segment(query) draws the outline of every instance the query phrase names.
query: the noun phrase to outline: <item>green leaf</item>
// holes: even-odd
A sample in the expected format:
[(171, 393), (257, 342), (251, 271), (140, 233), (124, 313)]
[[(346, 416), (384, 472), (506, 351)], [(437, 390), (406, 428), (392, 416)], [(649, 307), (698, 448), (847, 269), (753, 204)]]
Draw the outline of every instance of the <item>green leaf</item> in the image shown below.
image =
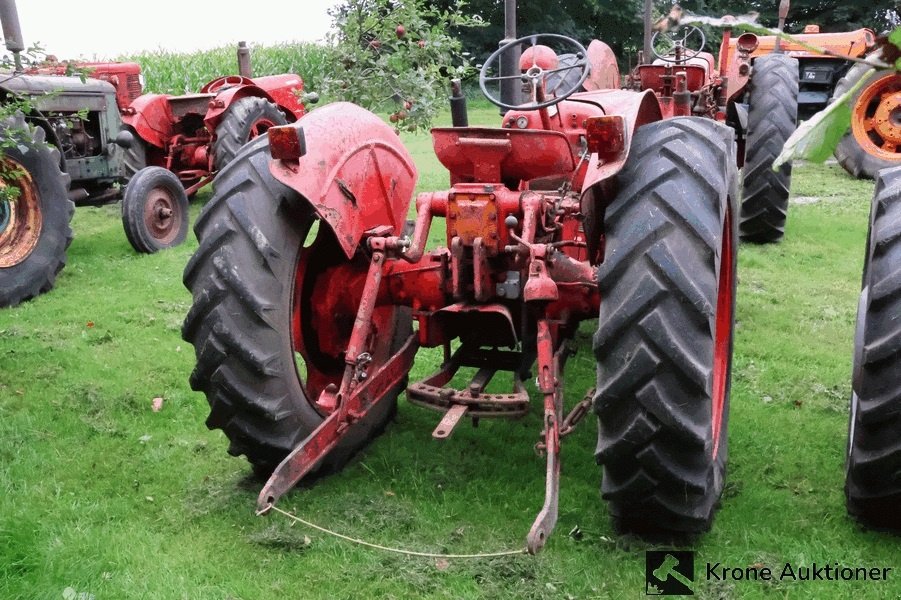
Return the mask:
[(897, 47), (901, 48), (901, 27), (897, 27), (890, 33), (888, 37), (888, 41)]
[(872, 68), (848, 90), (827, 107), (799, 126), (786, 142), (781, 152), (772, 165), (774, 171), (779, 169), (782, 165), (795, 159), (804, 159), (816, 162), (823, 162), (833, 153), (838, 143), (850, 125), (851, 119), (850, 99), (868, 81), (876, 71)]

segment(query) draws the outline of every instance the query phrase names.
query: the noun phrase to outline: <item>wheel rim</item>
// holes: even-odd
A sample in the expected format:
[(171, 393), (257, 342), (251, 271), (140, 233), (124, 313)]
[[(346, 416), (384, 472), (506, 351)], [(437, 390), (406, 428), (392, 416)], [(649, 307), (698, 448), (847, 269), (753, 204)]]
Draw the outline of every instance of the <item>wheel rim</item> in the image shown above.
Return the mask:
[(0, 190), (6, 192), (15, 189), (19, 193), (14, 199), (0, 198), (0, 268), (12, 267), (24, 261), (32, 252), (36, 246), (42, 230), (42, 217), (39, 194), (29, 173), (14, 159), (7, 157), (1, 160), (0, 172), (7, 174), (0, 179)]
[[(306, 246), (300, 252), (294, 285), (291, 334), (297, 377), (306, 401), (324, 417), (335, 407), (318, 403), (322, 391), (330, 384), (339, 386), (345, 365), (343, 352), (347, 347), (368, 270), (368, 259), (360, 254), (348, 261), (332, 235), (324, 227), (308, 234), (307, 239), (314, 239), (313, 243)], [(394, 308), (389, 305), (375, 308), (371, 338), (376, 341), (368, 371), (372, 373), (390, 357), (393, 334)]]
[(173, 242), (178, 235), (183, 217), (179, 209), (175, 194), (163, 186), (152, 188), (144, 205), (144, 222), (148, 232), (159, 243), (165, 245)]
[(852, 122), (852, 134), (860, 146), (868, 153), (884, 160), (897, 161), (901, 160), (899, 149), (901, 145), (901, 76), (892, 75), (876, 80), (864, 89), (854, 104)]
[(257, 137), (266, 133), (268, 129), (276, 125), (271, 119), (262, 118), (252, 122), (248, 137), (248, 141), (255, 139)]
[(712, 458), (717, 459), (722, 430), (729, 377), (730, 373), (733, 329), (734, 299), (734, 243), (731, 210), (727, 208), (723, 230), (715, 325), (715, 331), (711, 422), (713, 442)]

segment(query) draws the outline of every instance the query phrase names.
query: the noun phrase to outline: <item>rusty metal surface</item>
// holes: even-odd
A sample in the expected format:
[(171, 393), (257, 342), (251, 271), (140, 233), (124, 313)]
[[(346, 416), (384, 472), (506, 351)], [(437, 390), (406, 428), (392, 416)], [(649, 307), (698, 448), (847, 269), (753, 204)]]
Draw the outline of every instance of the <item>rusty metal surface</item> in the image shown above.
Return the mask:
[(540, 319), (537, 324), (537, 349), (538, 387), (544, 399), (543, 434), (539, 447), (546, 457), (545, 501), (527, 536), (527, 548), (530, 554), (535, 554), (541, 550), (555, 526), (558, 516), (560, 465), (559, 453), (560, 434), (559, 430), (563, 400), (559, 377), (565, 357), (563, 345), (555, 351), (556, 342), (547, 319)]
[(0, 268), (13, 267), (26, 259), (34, 249), (40, 237), (43, 220), (39, 193), (29, 172), (17, 161), (7, 156), (2, 159), (2, 169), (10, 179), (15, 172), (16, 176), (15, 181), (6, 181), (0, 177), (0, 188), (14, 187), (19, 191), (18, 196), (10, 201), (0, 200), (3, 204), (3, 223), (0, 229)]
[[(522, 355), (517, 352), (507, 352), (495, 350), (481, 350), (476, 347), (462, 346), (435, 372), (423, 380), (407, 387), (408, 398), (411, 403), (434, 410), (447, 411), (457, 406), (465, 406), (470, 417), (498, 417), (513, 418), (521, 416), (528, 411), (529, 397), (523, 382), (516, 373), (521, 365)], [(514, 373), (512, 389), (509, 393), (485, 393), (484, 390), (497, 371), (509, 371)], [(464, 391), (445, 387), (454, 377), (461, 367), (476, 367), (479, 371)]]
[(449, 409), (436, 427), (432, 434), (435, 439), (445, 439), (451, 435), (454, 429), (460, 421), (466, 414), (468, 406), (464, 404), (455, 404)]
[[(841, 55), (858, 58), (863, 56), (874, 46), (876, 37), (874, 31), (864, 28), (848, 32), (803, 34), (792, 34), (795, 38), (807, 44), (823, 48)], [(827, 56), (813, 52), (788, 40), (783, 40), (782, 45), (782, 51), (790, 56), (816, 58), (828, 58)], [(776, 44), (776, 36), (760, 36), (758, 48), (751, 55), (755, 57), (772, 53)]]
[(167, 187), (160, 185), (149, 190), (143, 206), (143, 219), (148, 233), (163, 246), (169, 244), (177, 237), (183, 216), (178, 208), (176, 199)]
[(263, 511), (276, 502), (317, 465), (319, 461), (342, 439), (354, 422), (361, 420), (378, 401), (385, 398), (388, 391), (399, 383), (410, 369), (417, 349), (415, 337), (411, 335), (397, 353), (376, 372), (371, 375), (345, 398), (345, 410), (333, 412), (296, 448), (279, 464), (259, 494), (257, 508)]

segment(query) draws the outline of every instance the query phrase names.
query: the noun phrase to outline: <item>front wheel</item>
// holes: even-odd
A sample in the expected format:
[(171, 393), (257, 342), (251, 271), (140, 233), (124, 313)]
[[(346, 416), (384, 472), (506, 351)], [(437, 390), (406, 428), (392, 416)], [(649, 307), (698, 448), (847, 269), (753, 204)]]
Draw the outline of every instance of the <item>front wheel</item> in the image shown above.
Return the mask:
[(122, 220), (127, 239), (136, 251), (144, 253), (152, 253), (181, 244), (186, 238), (188, 227), (188, 201), (184, 188), (176, 175), (163, 167), (152, 166), (138, 170), (128, 183), (122, 202)]
[(68, 176), (60, 172), (59, 152), (45, 143), (44, 129), (30, 127), (20, 115), (0, 122), (0, 136), (10, 143), (3, 148), (0, 159), (0, 235), (0, 307), (14, 306), (49, 290), (53, 287), (56, 277), (66, 263), (66, 251), (73, 238), (70, 222), (74, 213), (74, 206), (67, 196)]
[(735, 147), (732, 130), (710, 120), (687, 117), (648, 124), (637, 130), (626, 166), (620, 174), (621, 190), (605, 212), (605, 256), (598, 275), (602, 300), (594, 348), (599, 372), (594, 407), (600, 421), (596, 458), (603, 467), (602, 492), (618, 530), (656, 537), (699, 533), (709, 528), (723, 486), (727, 451), (727, 427), (734, 318), (737, 235), (735, 219)]
[(848, 512), (867, 525), (901, 531), (901, 384), (901, 239), (901, 166), (879, 172), (872, 205), (862, 288), (858, 308), (848, 445), (845, 490)]

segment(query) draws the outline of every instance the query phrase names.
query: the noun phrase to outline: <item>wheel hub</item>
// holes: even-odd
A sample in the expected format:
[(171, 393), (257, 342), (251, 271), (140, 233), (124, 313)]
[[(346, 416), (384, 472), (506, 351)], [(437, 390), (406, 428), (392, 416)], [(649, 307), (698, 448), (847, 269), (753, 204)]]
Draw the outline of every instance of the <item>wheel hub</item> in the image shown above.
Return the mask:
[(30, 174), (16, 161), (7, 157), (0, 164), (0, 191), (3, 195), (0, 201), (0, 268), (8, 268), (19, 264), (29, 256), (36, 246), (41, 234), (42, 224), (39, 195)]
[(148, 231), (153, 238), (164, 244), (169, 243), (176, 237), (179, 230), (180, 220), (175, 209), (175, 198), (165, 189), (158, 187), (151, 190), (144, 209), (144, 220)]

